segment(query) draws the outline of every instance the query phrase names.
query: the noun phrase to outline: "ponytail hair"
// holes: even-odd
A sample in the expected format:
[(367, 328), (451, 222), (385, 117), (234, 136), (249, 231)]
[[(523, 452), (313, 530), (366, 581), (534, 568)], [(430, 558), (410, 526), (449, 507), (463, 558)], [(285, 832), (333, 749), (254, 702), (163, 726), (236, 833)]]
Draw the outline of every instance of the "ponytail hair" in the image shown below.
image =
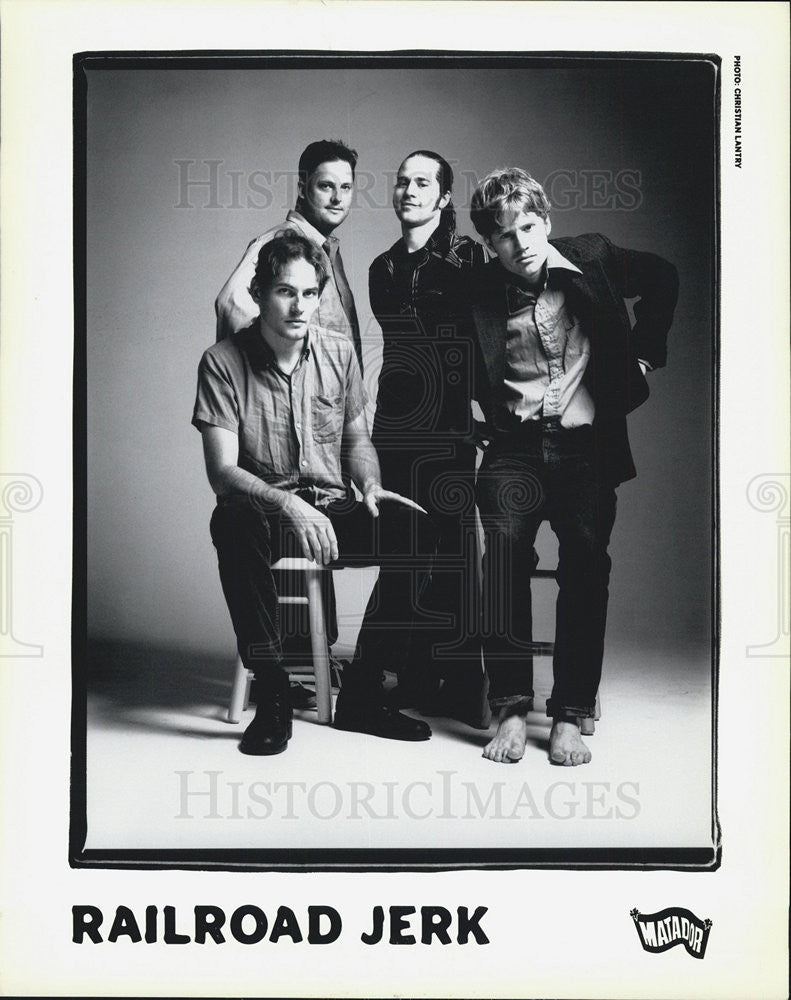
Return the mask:
[[(441, 195), (448, 193), (452, 195), (454, 177), (452, 167), (444, 158), (434, 151), (423, 149), (418, 149), (407, 155), (402, 163), (415, 156), (421, 156), (435, 161), (437, 165), (437, 179)], [(456, 212), (451, 198), (446, 206), (441, 210), (440, 221), (437, 231), (443, 235), (456, 233)]]

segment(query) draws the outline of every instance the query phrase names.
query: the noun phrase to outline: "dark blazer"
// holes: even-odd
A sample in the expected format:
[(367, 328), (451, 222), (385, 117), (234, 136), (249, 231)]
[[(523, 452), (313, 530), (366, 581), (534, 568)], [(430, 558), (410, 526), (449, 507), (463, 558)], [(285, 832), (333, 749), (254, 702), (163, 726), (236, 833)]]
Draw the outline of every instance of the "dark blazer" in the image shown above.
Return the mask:
[[(676, 267), (654, 254), (617, 247), (599, 233), (549, 241), (581, 274), (564, 269), (553, 270), (564, 290), (568, 305), (590, 338), (591, 354), (584, 380), (595, 402), (596, 415), (594, 423), (601, 474), (617, 483), (634, 477), (635, 473), (626, 428), (626, 415), (646, 400), (650, 391), (637, 359), (645, 361), (653, 368), (665, 366), (667, 354), (666, 342), (678, 296), (678, 277)], [(513, 429), (504, 406), (505, 353), (507, 321), (506, 293), (507, 271), (495, 260), (476, 269), (470, 283), (470, 302), (479, 352), (476, 374), (476, 396), (484, 413), (493, 440)], [(634, 306), (635, 323), (632, 328), (624, 299), (640, 298)]]

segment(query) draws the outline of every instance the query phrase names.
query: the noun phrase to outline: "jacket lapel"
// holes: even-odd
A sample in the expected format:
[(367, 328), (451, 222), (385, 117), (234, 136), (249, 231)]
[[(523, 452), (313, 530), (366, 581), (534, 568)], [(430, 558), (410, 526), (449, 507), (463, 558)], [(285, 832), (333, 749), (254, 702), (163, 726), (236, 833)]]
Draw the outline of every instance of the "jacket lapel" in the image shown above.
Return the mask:
[(571, 263), (580, 268), (582, 273), (563, 271), (564, 289), (568, 297), (568, 306), (585, 326), (592, 345), (598, 344), (603, 333), (611, 333), (618, 329), (621, 324), (618, 306), (606, 277), (598, 261), (580, 258), (573, 247), (560, 240), (557, 248)]

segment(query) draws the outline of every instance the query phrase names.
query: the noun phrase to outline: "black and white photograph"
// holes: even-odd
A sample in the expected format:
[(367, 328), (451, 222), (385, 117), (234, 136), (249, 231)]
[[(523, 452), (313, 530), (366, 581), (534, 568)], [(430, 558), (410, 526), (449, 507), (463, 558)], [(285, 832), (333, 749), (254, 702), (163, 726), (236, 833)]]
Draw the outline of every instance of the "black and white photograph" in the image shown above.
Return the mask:
[[(752, 763), (786, 732), (788, 433), (777, 277), (785, 246), (776, 232), (762, 238), (769, 204), (781, 208), (787, 156), (751, 160), (745, 181), (748, 64), (759, 87), (755, 40), (748, 59), (724, 42), (734, 26), (659, 28), (658, 4), (636, 5), (653, 31), (641, 44), (607, 33), (622, 4), (249, 4), (250, 35), (194, 4), (194, 23), (164, 6), (112, 4), (109, 19), (54, 45), (59, 54), (56, 164), (69, 170), (68, 202), (55, 222), (46, 180), (41, 205), (4, 196), (4, 230), (12, 248), (26, 218), (42, 259), (29, 250), (19, 277), (4, 254), (14, 318), (24, 288), (40, 331), (38, 362), (30, 340), (4, 338), (4, 391), (13, 432), (2, 467), (2, 633), (16, 728), (26, 716), (37, 764), (57, 745), (55, 769), (35, 787), (57, 789), (38, 805), (32, 774), (9, 773), (9, 797), (28, 804), (29, 843), (59, 841), (39, 854), (59, 912), (45, 923), (59, 928), (52, 977), (15, 967), (10, 989), (122, 995), (113, 968), (127, 970), (126, 991), (163, 995), (733, 996), (725, 971), (737, 946), (737, 908), (749, 882), (757, 892), (738, 925), (785, 918), (762, 887), (787, 870), (787, 857), (757, 848), (787, 809), (784, 755), (765, 774)], [(765, 982), (737, 995), (774, 996), (783, 959), (767, 938)], [(31, 940), (32, 912), (3, 941), (8, 955)], [(162, 13), (158, 44), (146, 43), (139, 12)], [(568, 949), (549, 933), (571, 915), (578, 943)], [(761, 31), (782, 23), (778, 4), (759, 4)], [(31, 25), (14, 8), (12, 38), (30, 38)], [(742, 834), (747, 814), (766, 816), (767, 830)], [(7, 146), (32, 123), (3, 122)], [(256, 964), (270, 955), (271, 979), (255, 986)], [(21, 565), (53, 568), (16, 586)], [(521, 959), (535, 963), (535, 983), (517, 975)], [(35, 533), (61, 497), (52, 532)], [(266, 11), (278, 19), (270, 40), (260, 33)], [(322, 955), (339, 983), (331, 988), (320, 977)], [(58, 370), (63, 397), (37, 371)], [(4, 724), (3, 755), (21, 760)], [(782, 121), (764, 103), (751, 121)]]
[[(87, 859), (232, 851), (234, 860), (288, 865), (566, 861), (717, 864), (713, 714), (715, 667), (714, 379), (717, 353), (715, 111), (720, 65), (707, 57), (449, 57), (235, 60), (147, 59), (87, 53), (75, 63), (77, 114), (85, 112), (86, 648), (74, 645), (75, 692), (85, 680), (85, 842)], [(668, 155), (665, 124), (669, 115), (684, 158)]]

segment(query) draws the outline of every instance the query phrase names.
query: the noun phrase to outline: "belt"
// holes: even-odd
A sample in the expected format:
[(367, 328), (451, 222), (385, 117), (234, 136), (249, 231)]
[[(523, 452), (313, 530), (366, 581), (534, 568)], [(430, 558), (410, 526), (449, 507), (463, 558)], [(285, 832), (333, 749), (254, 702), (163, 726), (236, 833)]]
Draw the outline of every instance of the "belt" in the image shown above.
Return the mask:
[(591, 436), (593, 432), (592, 425), (586, 424), (571, 428), (562, 427), (560, 416), (551, 416), (525, 420), (516, 427), (509, 429), (508, 436), (519, 438), (536, 438), (547, 435), (561, 434), (566, 438), (576, 437), (585, 438)]

